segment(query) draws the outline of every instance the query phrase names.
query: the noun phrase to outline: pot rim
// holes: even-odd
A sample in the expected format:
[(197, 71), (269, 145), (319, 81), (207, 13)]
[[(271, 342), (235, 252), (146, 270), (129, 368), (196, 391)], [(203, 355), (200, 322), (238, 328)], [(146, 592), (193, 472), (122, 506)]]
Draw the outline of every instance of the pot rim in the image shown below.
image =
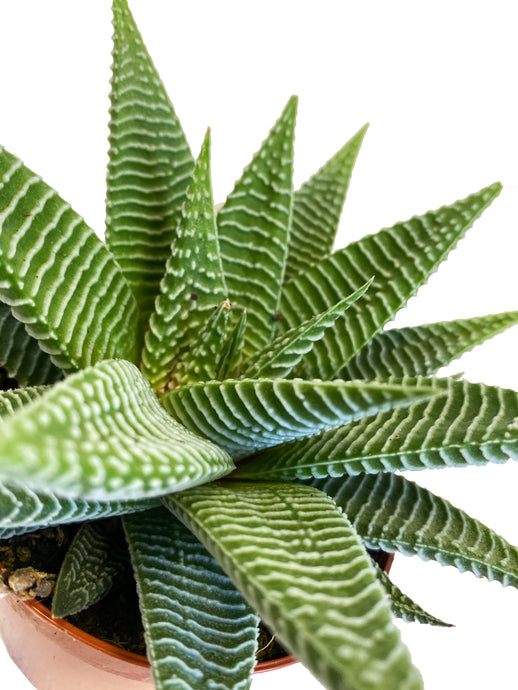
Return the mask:
[[(102, 640), (84, 631), (65, 620), (54, 618), (49, 608), (34, 598), (28, 601), (18, 600), (22, 604), (26, 606), (38, 617), (57, 629), (63, 631), (75, 639), (110, 656), (126, 661), (136, 666), (151, 668), (147, 657), (121, 648), (111, 643)], [(299, 661), (291, 655), (287, 655), (276, 659), (256, 663), (253, 673), (260, 673), (290, 666)], [(376, 559), (381, 569), (388, 573), (391, 568), (395, 554), (379, 551)], [(0, 571), (4, 568), (0, 561)], [(14, 594), (6, 596), (17, 596)]]
[[(53, 617), (50, 609), (40, 602), (36, 600), (23, 601), (19, 600), (21, 604), (25, 605), (32, 610), (35, 615), (44, 620), (57, 629), (64, 631), (75, 639), (85, 644), (109, 655), (126, 661), (137, 666), (145, 668), (151, 668), (147, 657), (121, 648), (111, 643), (102, 640), (86, 632), (63, 619), (58, 619)], [(297, 659), (290, 655), (274, 659), (257, 663), (254, 669), (254, 673), (260, 673), (288, 666), (297, 663)]]

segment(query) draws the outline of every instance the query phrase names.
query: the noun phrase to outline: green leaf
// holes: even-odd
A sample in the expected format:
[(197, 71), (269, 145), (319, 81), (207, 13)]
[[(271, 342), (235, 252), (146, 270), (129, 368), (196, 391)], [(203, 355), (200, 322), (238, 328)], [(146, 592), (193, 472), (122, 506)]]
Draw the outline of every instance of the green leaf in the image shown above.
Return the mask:
[(216, 443), (236, 458), (259, 449), (274, 446), (288, 440), (310, 436), (323, 429), (335, 428), (341, 424), (381, 409), (410, 404), (411, 400), (427, 398), (435, 394), (434, 389), (425, 384), (420, 388), (380, 383), (334, 381), (330, 382), (272, 379), (245, 379), (241, 380), (212, 381), (177, 388), (162, 398), (162, 403), (168, 412), (185, 427)]
[(445, 627), (453, 627), (452, 625), (444, 622), (427, 612), (399, 589), (386, 573), (378, 567), (377, 572), (378, 578), (390, 600), (390, 604), (391, 610), (394, 616), (408, 622), (417, 622), (434, 626)]
[(518, 311), (499, 314), (467, 319), (435, 323), (398, 329), (390, 329), (376, 335), (371, 342), (358, 353), (340, 373), (340, 377), (346, 379), (364, 379), (427, 375), (434, 375), (439, 369), (486, 340), (518, 323)]
[(365, 293), (372, 281), (369, 281), (357, 291), (321, 314), (314, 316), (299, 326), (292, 329), (274, 339), (272, 343), (247, 361), (244, 375), (250, 378), (268, 377), (273, 378), (286, 378), (294, 368), (313, 347), (315, 342), (323, 337), (327, 328), (333, 327), (337, 319), (360, 297)]
[(298, 325), (300, 321), (326, 310), (342, 298), (360, 288), (371, 276), (375, 276), (373, 283), (366, 295), (348, 310), (325, 335), (292, 373), (294, 377), (331, 379), (336, 376), (342, 369), (398, 311), (437, 268), (475, 220), (500, 192), (501, 184), (494, 184), (467, 198), (452, 205), (382, 230), (376, 234), (367, 236), (326, 258), (298, 277), (285, 285), (281, 302), (279, 327), (285, 331)]
[(210, 178), (210, 131), (208, 131), (203, 144), (188, 191), (176, 240), (166, 266), (166, 272), (160, 284), (160, 293), (156, 300), (155, 311), (150, 318), (150, 326), (145, 338), (145, 345), (142, 355), (142, 370), (155, 389), (161, 393), (173, 384), (174, 367), (197, 337), (200, 329), (212, 314), (213, 310), (227, 297), (224, 277), (222, 272)]
[(103, 518), (141, 511), (157, 505), (157, 499), (147, 499), (139, 501), (89, 501), (79, 498), (68, 498), (40, 489), (32, 489), (14, 482), (0, 483), (0, 528), (27, 528), (27, 530), (36, 530), (44, 527)]
[(105, 246), (85, 223), (57, 194), (18, 159), (0, 147), (0, 299), (11, 306), (13, 317), (25, 324), (28, 334), (38, 340), (40, 348), (50, 354), (54, 364), (67, 372), (79, 369), (107, 358), (118, 357), (137, 361), (137, 307), (130, 289), (119, 267)]
[(0, 440), (0, 476), (38, 490), (50, 490), (64, 496), (98, 500), (141, 499), (179, 490), (217, 478), (231, 471), (233, 465), (229, 457), (223, 450), (185, 430), (166, 414), (146, 380), (135, 366), (123, 360), (108, 360), (78, 373), (57, 384), (43, 396), (2, 421)]
[(224, 346), (226, 331), (231, 311), (230, 301), (225, 300), (211, 315), (206, 324), (201, 329), (189, 352), (189, 356), (178, 363), (175, 374), (175, 380), (179, 387), (190, 383), (211, 380), (217, 378), (218, 360)]
[(215, 378), (222, 380), (226, 378), (237, 378), (241, 372), (238, 369), (241, 359), (242, 350), (247, 321), (247, 313), (245, 308), (242, 312), (238, 320), (228, 334), (223, 345), (219, 359), (216, 368)]
[(51, 388), (47, 386), (35, 386), (35, 387), (19, 388), (0, 392), (0, 417), (5, 417), (10, 415), (28, 403), (39, 398)]
[(63, 372), (53, 364), (49, 355), (41, 350), (37, 341), (28, 334), (23, 324), (12, 316), (11, 309), (8, 305), (0, 302), (0, 367), (4, 367), (10, 377), (15, 378), (21, 386), (28, 386), (53, 383), (63, 378)]
[(369, 548), (381, 548), (387, 551), (399, 551), (407, 555), (417, 555), (426, 560), (434, 559), (442, 565), (453, 565), (462, 572), (469, 571), (480, 577), (498, 581), (504, 585), (518, 586), (518, 549), (480, 522), (436, 495), (399, 475), (391, 474), (367, 475), (342, 479), (313, 480), (310, 485), (325, 492), (342, 508), (358, 533)]
[(223, 482), (203, 486), (163, 500), (168, 508), (188, 526), (217, 560), (269, 628), (277, 634), (282, 644), (312, 672), (328, 690), (373, 690), (422, 688), (421, 679), (400, 639), (399, 631), (393, 626), (389, 606), (371, 560), (350, 524), (331, 499), (318, 491), (293, 484), (250, 484), (238, 482)]
[(151, 663), (154, 683), (157, 690), (176, 688), (216, 688), (220, 690), (243, 690), (249, 688), (254, 665), (258, 619), (217, 563), (197, 539), (164, 508), (139, 515), (137, 519), (123, 518), (136, 578), (143, 623), (145, 629), (147, 653)]
[[(501, 463), (511, 458), (518, 459), (518, 394), (514, 391), (451, 379), (434, 379), (433, 384), (443, 390), (444, 395), (437, 395), (425, 402), (418, 401), (405, 408), (384, 411), (310, 438), (290, 443), (258, 453), (251, 461), (241, 465), (236, 472), (237, 476), (269, 480), (349, 475), (363, 473), (388, 472), (452, 466), (483, 465), (490, 462)], [(432, 383), (431, 379), (417, 379), (416, 384)], [(404, 384), (411, 388), (412, 380), (403, 380)]]
[(366, 124), (337, 153), (294, 194), (292, 224), (290, 233), (289, 250), (286, 268), (285, 281), (288, 281), (307, 270), (317, 262), (330, 254), (333, 248), (346, 195), (354, 165), (367, 128)]
[(106, 240), (132, 288), (139, 307), (141, 324), (144, 328), (152, 311), (170, 249), (181, 214), (181, 209), (194, 165), (189, 147), (178, 119), (128, 8), (126, 0), (113, 0), (114, 47), (113, 52), (109, 160), (107, 180), (107, 217)]
[(117, 555), (120, 542), (120, 523), (107, 520), (102, 520), (80, 526), (66, 554), (58, 576), (52, 602), (52, 616), (58, 618), (73, 615), (93, 605), (102, 599), (111, 589), (116, 577), (121, 570), (121, 562)]
[(248, 357), (269, 343), (274, 333), (286, 260), (291, 219), (293, 143), (297, 99), (292, 97), (259, 151), (245, 170), (218, 214), (218, 229), (223, 267), (231, 302), (238, 310), (247, 309), (248, 323), (244, 344), (244, 352)]

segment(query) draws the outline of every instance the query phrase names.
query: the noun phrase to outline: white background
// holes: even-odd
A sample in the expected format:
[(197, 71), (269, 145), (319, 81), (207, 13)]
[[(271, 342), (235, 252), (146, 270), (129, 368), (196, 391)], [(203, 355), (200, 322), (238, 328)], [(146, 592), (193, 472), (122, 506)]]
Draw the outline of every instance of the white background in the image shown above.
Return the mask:
[[(408, 324), (518, 309), (516, 270), (518, 215), (518, 123), (516, 79), (518, 59), (514, 2), (442, 2), (402, 2), (219, 1), (132, 0), (131, 5), (143, 35), (168, 88), (196, 155), (206, 127), (212, 127), (215, 200), (223, 199), (293, 92), (300, 96), (294, 183), (298, 186), (367, 121), (371, 123), (350, 188), (340, 235), (341, 244), (464, 196), (498, 179), (505, 185), (501, 195), (397, 322)], [(109, 0), (20, 0), (0, 5), (0, 141), (60, 192), (100, 232), (103, 228), (111, 31)], [(402, 624), (402, 634), (424, 676), (427, 690), (517, 688), (516, 663), (518, 592), (430, 563), (398, 557), (392, 570), (395, 581), (431, 612), (457, 625), (456, 629), (442, 630)], [(506, 466), (420, 473), (415, 478), (484, 521), (514, 543), (518, 543), (517, 466)], [(469, 378), (518, 389), (518, 333), (516, 328), (462, 359), (455, 367)], [(300, 666), (254, 679), (254, 690), (283, 688), (316, 689), (321, 686)], [(0, 646), (0, 664), (3, 686), (16, 690), (31, 687), (11, 663)]]

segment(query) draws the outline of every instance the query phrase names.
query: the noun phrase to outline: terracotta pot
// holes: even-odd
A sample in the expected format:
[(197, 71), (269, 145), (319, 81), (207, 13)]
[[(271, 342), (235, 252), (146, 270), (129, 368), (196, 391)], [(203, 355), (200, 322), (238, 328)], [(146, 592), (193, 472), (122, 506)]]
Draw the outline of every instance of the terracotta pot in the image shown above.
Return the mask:
[[(152, 690), (154, 686), (151, 680), (149, 663), (146, 657), (123, 650), (88, 634), (64, 620), (52, 618), (50, 610), (42, 604), (34, 601), (22, 602), (13, 595), (0, 596), (0, 635), (11, 658), (33, 685), (39, 690), (134, 690)], [(259, 673), (295, 664), (297, 660), (289, 655), (280, 659), (259, 663), (253, 673)]]
[[(54, 620), (49, 609), (42, 604), (34, 601), (24, 602), (11, 595), (0, 596), (0, 635), (10, 656), (31, 683), (39, 690), (138, 690), (150, 690), (154, 688), (151, 679), (149, 663), (146, 657), (125, 651), (90, 635), (62, 619)], [(276, 660), (258, 663), (253, 673), (259, 673), (284, 667), (296, 663), (296, 659), (290, 655)], [(375, 557), (380, 566), (388, 573), (395, 555), (378, 552)]]

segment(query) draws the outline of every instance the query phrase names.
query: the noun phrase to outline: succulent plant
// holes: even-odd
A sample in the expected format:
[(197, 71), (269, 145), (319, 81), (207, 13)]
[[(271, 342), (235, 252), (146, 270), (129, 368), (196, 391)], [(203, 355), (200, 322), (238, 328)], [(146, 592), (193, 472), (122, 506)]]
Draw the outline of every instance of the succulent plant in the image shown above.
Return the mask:
[(442, 624), (402, 593), (373, 562), (366, 548), (413, 554), (518, 587), (518, 550), (472, 517), (413, 482), (398, 471), (479, 465), (518, 457), (518, 393), (437, 374), (440, 368), (486, 339), (518, 322), (518, 312), (396, 329), (385, 328), (501, 190), (497, 183), (453, 204), (397, 224), (333, 252), (334, 240), (352, 169), (364, 135), (364, 128), (297, 191), (292, 190), (292, 154), (296, 101), (293, 97), (220, 210), (215, 213), (210, 174), (210, 131), (196, 161), (124, 0), (114, 0), (114, 41), (105, 244), (53, 189), (4, 149), (0, 149), (0, 357), (6, 390), (0, 394), (0, 536), (4, 539), (54, 525), (81, 523), (61, 568), (52, 605), (57, 618), (75, 613), (106, 597), (120, 569), (117, 559), (122, 522), (132, 561), (154, 681), (157, 688), (246, 688), (254, 667), (259, 616), (326, 687), (339, 690), (414, 689), (423, 685), (392, 619)]

